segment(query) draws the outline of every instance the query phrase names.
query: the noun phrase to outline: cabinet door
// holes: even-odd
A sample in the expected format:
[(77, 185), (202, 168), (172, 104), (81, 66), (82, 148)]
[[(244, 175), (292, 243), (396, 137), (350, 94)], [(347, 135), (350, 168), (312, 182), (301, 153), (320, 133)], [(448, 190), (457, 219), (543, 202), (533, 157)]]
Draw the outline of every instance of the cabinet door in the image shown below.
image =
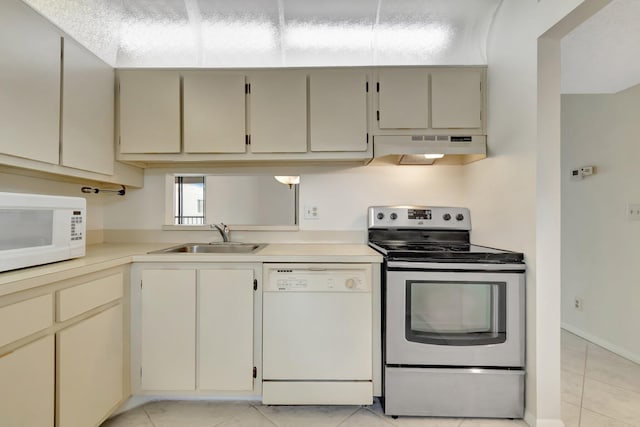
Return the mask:
[(58, 333), (57, 374), (58, 404), (58, 427), (85, 427), (99, 424), (124, 398), (123, 306), (120, 304), (63, 330)]
[(378, 72), (379, 91), (378, 95), (379, 117), (379, 128), (384, 129), (428, 129), (429, 103), (429, 96), (428, 71), (424, 69), (383, 69)]
[(109, 175), (113, 175), (114, 167), (114, 70), (90, 52), (67, 37), (64, 42), (63, 77), (63, 104), (61, 165)]
[(307, 79), (305, 73), (296, 71), (272, 71), (256, 74), (251, 77), (250, 116), (251, 151), (255, 153), (272, 153), (307, 152)]
[(138, 70), (119, 71), (119, 97), (120, 153), (180, 153), (181, 132), (180, 127), (180, 77), (178, 71)]
[(228, 75), (212, 73), (193, 73), (185, 75), (183, 79), (184, 125), (184, 151), (188, 153), (242, 153), (246, 151), (245, 137), (246, 133), (245, 128), (245, 77), (241, 75)]
[(447, 69), (435, 70), (431, 71), (432, 101), (432, 128), (462, 128), (469, 129), (482, 127), (481, 116), (482, 99), (481, 84), (481, 70), (472, 69)]
[(142, 292), (142, 341), (141, 346), (142, 390), (195, 390), (196, 302), (196, 281), (195, 270), (144, 270)]
[(55, 164), (59, 164), (60, 62), (61, 37), (56, 28), (20, 0), (3, 0), (0, 5), (0, 85), (0, 153)]
[(0, 424), (4, 426), (31, 426), (54, 427), (54, 364), (54, 336), (50, 335), (0, 357)]
[(253, 283), (253, 270), (200, 270), (198, 302), (198, 358), (199, 362), (198, 379), (198, 388), (202, 390), (253, 390), (253, 300), (254, 296)]
[(327, 71), (323, 72), (311, 72), (310, 77), (310, 143), (311, 151), (366, 151), (368, 142), (367, 131), (367, 94), (366, 90), (367, 76), (364, 71)]

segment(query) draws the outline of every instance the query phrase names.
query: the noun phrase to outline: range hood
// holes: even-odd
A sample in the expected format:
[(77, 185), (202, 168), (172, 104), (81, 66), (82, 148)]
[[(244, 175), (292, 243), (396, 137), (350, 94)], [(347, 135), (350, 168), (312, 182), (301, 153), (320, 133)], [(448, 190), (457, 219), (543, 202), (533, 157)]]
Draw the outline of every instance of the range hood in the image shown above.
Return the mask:
[(486, 135), (454, 135), (374, 135), (373, 140), (374, 161), (380, 160), (402, 165), (465, 164), (486, 158)]

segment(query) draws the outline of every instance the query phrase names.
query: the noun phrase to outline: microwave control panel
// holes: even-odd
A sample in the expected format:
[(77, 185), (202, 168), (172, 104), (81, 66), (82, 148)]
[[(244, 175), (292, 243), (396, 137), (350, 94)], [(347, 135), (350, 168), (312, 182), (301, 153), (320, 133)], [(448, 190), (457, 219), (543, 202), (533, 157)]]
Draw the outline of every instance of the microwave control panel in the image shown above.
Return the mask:
[(72, 241), (83, 241), (83, 236), (84, 228), (82, 212), (80, 211), (73, 211), (73, 214), (71, 216), (71, 226), (70, 228), (71, 232), (70, 236)]

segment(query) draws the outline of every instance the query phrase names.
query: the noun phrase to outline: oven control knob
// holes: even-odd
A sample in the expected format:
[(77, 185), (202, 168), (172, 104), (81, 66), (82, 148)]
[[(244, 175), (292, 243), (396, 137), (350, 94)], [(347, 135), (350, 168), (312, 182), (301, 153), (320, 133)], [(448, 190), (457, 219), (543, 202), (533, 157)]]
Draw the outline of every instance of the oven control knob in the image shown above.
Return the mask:
[(397, 219), (397, 214), (395, 213), (391, 213), (390, 215), (390, 219), (393, 220)]
[(443, 216), (443, 218), (445, 221), (449, 221), (451, 219), (451, 215), (449, 213), (445, 213)]
[(355, 279), (351, 278), (349, 279), (347, 279), (345, 283), (345, 287), (349, 289), (353, 289), (357, 287), (357, 283)]
[(377, 219), (380, 220), (382, 220), (384, 218), (384, 214), (381, 212), (380, 211), (377, 215)]
[(458, 221), (462, 221), (464, 219), (464, 215), (462, 214), (457, 214), (456, 216), (456, 220)]

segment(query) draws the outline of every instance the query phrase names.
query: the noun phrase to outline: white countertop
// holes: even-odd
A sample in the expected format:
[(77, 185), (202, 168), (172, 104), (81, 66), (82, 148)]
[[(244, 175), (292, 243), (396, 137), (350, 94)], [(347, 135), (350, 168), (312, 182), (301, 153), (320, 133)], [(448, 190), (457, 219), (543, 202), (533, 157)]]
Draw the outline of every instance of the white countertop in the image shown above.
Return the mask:
[(383, 259), (381, 255), (364, 244), (269, 244), (254, 253), (246, 254), (148, 254), (148, 252), (177, 245), (180, 243), (105, 243), (87, 246), (85, 257), (39, 266), (0, 273), (0, 296), (36, 287), (105, 269), (136, 262), (314, 262), (337, 263), (341, 262), (358, 263), (381, 263)]

